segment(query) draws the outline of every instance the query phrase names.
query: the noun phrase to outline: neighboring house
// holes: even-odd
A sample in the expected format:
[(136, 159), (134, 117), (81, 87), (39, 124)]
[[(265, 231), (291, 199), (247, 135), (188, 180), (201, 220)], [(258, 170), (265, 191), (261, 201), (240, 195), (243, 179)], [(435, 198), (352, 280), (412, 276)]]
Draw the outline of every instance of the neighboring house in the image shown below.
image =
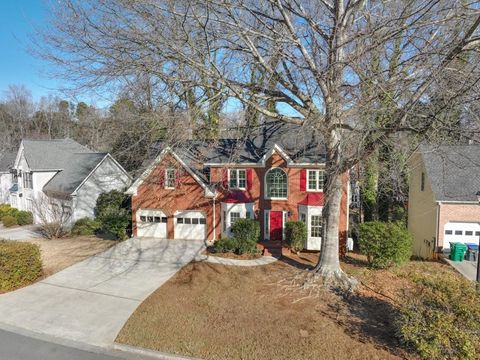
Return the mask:
[(16, 154), (15, 152), (4, 152), (0, 154), (0, 204), (5, 203), (10, 203), (10, 189), (12, 185), (12, 175), (10, 171), (13, 166), (15, 160)]
[(31, 211), (34, 215), (34, 220), (37, 224), (42, 221), (57, 221), (63, 218), (72, 223), (81, 218), (86, 217), (93, 218), (97, 197), (102, 193), (114, 190), (122, 191), (131, 184), (131, 178), (123, 168), (107, 153), (94, 152), (69, 138), (59, 140), (23, 140), (20, 145), (13, 168), (12, 178), (14, 183), (11, 188), (10, 201), (12, 206), (21, 210)]
[(479, 243), (480, 231), (480, 206), (477, 194), (480, 190), (480, 145), (465, 145), (463, 146), (422, 146), (418, 152), (412, 156), (409, 164), (410, 168), (408, 218), (408, 228), (414, 238), (414, 254), (423, 258), (432, 258), (436, 253), (450, 248), (450, 242)]
[[(260, 220), (262, 240), (283, 240), (285, 236), (285, 223), (291, 220), (300, 220), (306, 223), (308, 228), (307, 249), (320, 250), (322, 227), (321, 213), (324, 203), (323, 186), (325, 182), (324, 167), (326, 150), (311, 127), (277, 123), (269, 123), (244, 140), (226, 139), (211, 141), (188, 141), (172, 146), (159, 146), (159, 155), (126, 193), (132, 194), (134, 235), (176, 239), (191, 239), (214, 240), (232, 235), (232, 224), (241, 217)], [(340, 235), (343, 245), (346, 240), (348, 209), (348, 175), (345, 173), (340, 222)]]

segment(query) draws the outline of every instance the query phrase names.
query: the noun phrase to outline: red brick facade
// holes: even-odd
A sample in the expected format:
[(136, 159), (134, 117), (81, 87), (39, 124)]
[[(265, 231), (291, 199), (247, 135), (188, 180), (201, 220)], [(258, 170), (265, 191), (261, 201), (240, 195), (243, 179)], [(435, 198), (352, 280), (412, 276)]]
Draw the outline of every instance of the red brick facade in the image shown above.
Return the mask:
[[(182, 210), (194, 210), (201, 211), (206, 217), (206, 236), (208, 240), (219, 239), (222, 233), (221, 204), (229, 196), (229, 191), (225, 187), (226, 168), (220, 165), (210, 167), (210, 184), (220, 184), (217, 188), (217, 195), (215, 199), (206, 197), (204, 188), (182, 166), (172, 155), (166, 155), (155, 167), (152, 172), (148, 175), (132, 197), (132, 201), (134, 228), (134, 235), (137, 236), (136, 215), (136, 209), (161, 209), (167, 216), (168, 238), (174, 239), (174, 212)], [(247, 169), (248, 185), (241, 196), (254, 204), (254, 217), (260, 221), (263, 236), (265, 227), (263, 214), (265, 210), (288, 212), (288, 220), (299, 220), (298, 206), (306, 197), (308, 193), (301, 186), (301, 172), (306, 168), (315, 169), (315, 166), (298, 167), (289, 167), (280, 154), (273, 152), (272, 156), (266, 160), (265, 166), (246, 166), (240, 165), (229, 168)], [(265, 190), (264, 181), (267, 171), (276, 167), (280, 168), (285, 171), (288, 177), (288, 193), (287, 200), (265, 200)], [(340, 225), (340, 249), (344, 249), (346, 243), (348, 216), (348, 174), (344, 174), (344, 188), (341, 206)], [(177, 179), (175, 189), (166, 189), (164, 183), (165, 171), (166, 167), (175, 167), (177, 171)]]

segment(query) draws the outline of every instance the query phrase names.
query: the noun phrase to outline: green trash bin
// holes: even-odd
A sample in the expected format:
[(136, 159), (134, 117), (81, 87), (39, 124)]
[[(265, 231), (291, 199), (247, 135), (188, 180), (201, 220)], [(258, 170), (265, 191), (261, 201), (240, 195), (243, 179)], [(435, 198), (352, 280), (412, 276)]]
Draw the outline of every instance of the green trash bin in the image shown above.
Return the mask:
[(455, 257), (455, 252), (456, 244), (458, 243), (454, 242), (449, 242), (450, 246), (450, 250), (449, 259), (455, 261), (454, 259)]
[(467, 250), (468, 249), (466, 245), (462, 243), (456, 243), (453, 252), (453, 261), (458, 261), (460, 262), (464, 260), (465, 254)]

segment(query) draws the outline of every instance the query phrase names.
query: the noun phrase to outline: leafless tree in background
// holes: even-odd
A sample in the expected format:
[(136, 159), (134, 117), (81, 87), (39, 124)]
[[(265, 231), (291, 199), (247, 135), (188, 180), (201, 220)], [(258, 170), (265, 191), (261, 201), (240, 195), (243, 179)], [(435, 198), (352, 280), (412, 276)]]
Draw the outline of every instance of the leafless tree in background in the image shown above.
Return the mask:
[[(478, 56), (480, 14), (477, 3), (453, 0), (393, 1), (339, 0), (300, 1), (288, 0), (250, 1), (86, 0), (82, 1), (65, 0), (52, 3), (52, 21), (37, 42), (39, 54), (64, 70), (56, 75), (76, 82), (79, 88), (100, 88), (145, 74), (160, 89), (181, 89), (182, 96), (169, 95), (183, 100), (185, 94), (196, 98), (209, 91), (216, 94), (220, 85), (222, 96), (241, 101), (249, 109), (279, 121), (313, 124), (322, 135), (327, 149), (324, 230), (321, 255), (316, 270), (327, 278), (347, 283), (351, 282), (340, 268), (338, 252), (338, 224), (341, 194), (342, 174), (401, 132), (413, 133), (421, 137), (446, 125), (443, 116), (454, 106), (473, 103), (477, 100), (479, 75)], [(453, 66), (460, 58), (465, 61), (461, 67)], [(252, 76), (258, 68), (262, 76)]]

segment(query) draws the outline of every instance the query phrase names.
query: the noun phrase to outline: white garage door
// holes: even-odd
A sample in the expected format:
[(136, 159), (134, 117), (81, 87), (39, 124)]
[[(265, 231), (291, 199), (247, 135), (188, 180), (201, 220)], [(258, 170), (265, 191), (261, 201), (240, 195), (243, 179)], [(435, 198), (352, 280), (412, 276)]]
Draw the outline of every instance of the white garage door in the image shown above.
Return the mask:
[(473, 222), (450, 222), (445, 225), (444, 230), (444, 248), (450, 248), (449, 242), (474, 243), (478, 245), (480, 234), (480, 224)]
[(204, 240), (206, 237), (206, 219), (202, 212), (196, 211), (186, 211), (175, 214), (174, 239), (181, 239)]
[(163, 211), (158, 210), (144, 209), (139, 209), (136, 216), (137, 226), (137, 237), (146, 237), (167, 238), (167, 218)]

